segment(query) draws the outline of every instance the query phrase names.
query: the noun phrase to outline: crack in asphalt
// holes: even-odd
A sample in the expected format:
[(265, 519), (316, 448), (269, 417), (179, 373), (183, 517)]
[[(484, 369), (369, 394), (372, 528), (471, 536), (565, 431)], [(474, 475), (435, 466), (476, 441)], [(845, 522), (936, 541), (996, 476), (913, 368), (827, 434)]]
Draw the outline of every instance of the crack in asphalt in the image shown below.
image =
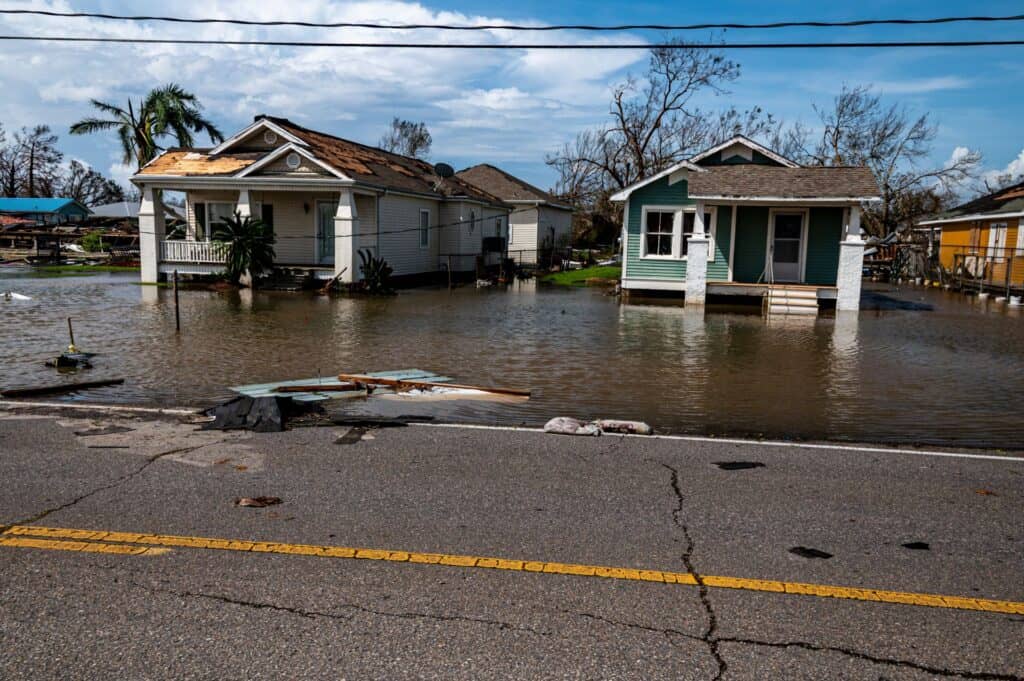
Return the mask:
[(873, 663), (920, 671), (938, 676), (954, 678), (1000, 681), (1024, 681), (1024, 677), (1018, 675), (987, 672), (977, 672), (937, 667), (911, 661), (877, 656), (849, 648), (820, 645), (802, 641), (782, 642), (776, 642), (730, 637), (722, 637), (717, 640), (721, 643), (731, 643), (776, 648), (798, 648), (814, 652), (834, 652), (853, 658)]
[(24, 525), (34, 523), (52, 514), (71, 507), (97, 494), (117, 487), (127, 482), (141, 474), (151, 465), (162, 458), (175, 454), (186, 453), (215, 444), (223, 444), (223, 441), (187, 447), (182, 447), (146, 457), (144, 463), (134, 470), (120, 476), (113, 481), (95, 488), (76, 497), (69, 501), (44, 510), (32, 516), (11, 522), (7, 524), (0, 524), (0, 534), (17, 525)]
[(687, 525), (682, 518), (684, 499), (680, 484), (678, 469), (660, 461), (648, 459), (652, 463), (657, 463), (670, 472), (670, 482), (677, 503), (672, 512), (673, 522), (680, 530), (684, 539), (684, 548), (681, 559), (688, 574), (692, 576), (697, 584), (699, 598), (706, 615), (708, 624), (702, 636), (697, 638), (706, 644), (719, 669), (712, 681), (720, 681), (729, 666), (719, 650), (719, 638), (717, 637), (718, 619), (710, 599), (709, 592), (701, 574), (695, 568), (692, 557), (695, 549), (695, 545)]
[[(350, 621), (356, 616), (310, 610), (260, 601), (252, 601), (234, 598), (218, 594), (190, 591), (180, 591), (149, 586), (134, 582), (130, 582), (133, 586), (152, 593), (160, 593), (185, 598), (203, 598), (237, 606), (283, 612), (309, 618), (325, 618), (346, 621)], [(403, 619), (418, 620), (422, 619), (443, 622), (465, 622), (495, 627), (502, 630), (527, 632), (540, 636), (552, 636), (552, 632), (538, 630), (504, 621), (458, 615), (443, 615), (430, 613), (382, 611), (356, 604), (342, 603), (337, 607), (370, 615)]]

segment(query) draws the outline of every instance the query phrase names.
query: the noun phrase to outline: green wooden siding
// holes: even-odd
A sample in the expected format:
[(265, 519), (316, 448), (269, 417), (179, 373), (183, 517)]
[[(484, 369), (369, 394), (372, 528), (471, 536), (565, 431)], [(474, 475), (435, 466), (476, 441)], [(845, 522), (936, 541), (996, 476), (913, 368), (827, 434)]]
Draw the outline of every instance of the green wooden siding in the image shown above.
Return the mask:
[(769, 208), (757, 206), (739, 206), (737, 210), (736, 241), (734, 252), (734, 282), (755, 283), (762, 279), (765, 265)]
[(687, 198), (687, 184), (685, 180), (669, 185), (667, 176), (633, 192), (628, 201), (628, 214), (626, 256), (626, 275), (628, 279), (685, 280), (686, 270), (686, 262), (681, 260), (673, 260), (641, 259), (642, 221), (643, 206), (648, 205), (673, 206), (691, 205), (695, 202)]
[(728, 281), (728, 258), (730, 250), (732, 206), (718, 206), (717, 213), (715, 232), (713, 261), (707, 263), (707, 280)]
[(840, 242), (842, 235), (843, 208), (827, 207), (829, 208), (812, 208), (810, 212), (805, 269), (805, 282), (809, 284), (826, 285), (836, 285), (837, 277)]
[[(686, 182), (682, 181), (669, 186), (667, 177), (638, 190), (631, 195), (628, 205), (629, 215), (626, 256), (627, 260), (627, 279), (684, 280), (686, 276), (686, 260), (644, 259), (640, 257), (642, 245), (642, 214), (644, 205), (671, 206), (687, 206), (695, 203), (686, 197)], [(713, 261), (708, 263), (708, 280), (728, 280), (728, 259), (731, 237), (731, 206), (719, 206), (717, 210)]]

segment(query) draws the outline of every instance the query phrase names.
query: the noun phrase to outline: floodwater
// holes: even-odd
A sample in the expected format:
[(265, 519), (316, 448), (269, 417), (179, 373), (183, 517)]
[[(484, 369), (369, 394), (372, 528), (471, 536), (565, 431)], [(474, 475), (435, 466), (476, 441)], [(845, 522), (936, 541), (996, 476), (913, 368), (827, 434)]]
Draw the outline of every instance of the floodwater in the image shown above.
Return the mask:
[[(530, 401), (479, 401), (347, 400), (347, 410), (392, 413), (432, 413), (449, 420), (491, 424), (541, 424), (554, 415), (644, 420), (663, 432), (1024, 449), (1024, 310), (937, 290), (880, 288), (860, 314), (766, 321), (754, 310), (692, 314), (675, 305), (623, 304), (599, 290), (540, 287), (529, 281), (504, 289), (409, 290), (387, 299), (357, 299), (278, 292), (184, 290), (180, 292), (182, 332), (175, 334), (173, 296), (169, 289), (138, 285), (133, 274), (36, 278), (20, 267), (0, 266), (0, 288), (31, 296), (29, 301), (0, 301), (0, 384), (6, 387), (124, 376), (126, 384), (60, 398), (156, 405), (206, 405), (229, 395), (225, 386), (361, 371), (419, 368), (450, 376), (459, 382), (533, 389)], [(42, 365), (67, 345), (67, 316), (73, 317), (78, 349), (99, 353), (91, 370), (67, 378)]]

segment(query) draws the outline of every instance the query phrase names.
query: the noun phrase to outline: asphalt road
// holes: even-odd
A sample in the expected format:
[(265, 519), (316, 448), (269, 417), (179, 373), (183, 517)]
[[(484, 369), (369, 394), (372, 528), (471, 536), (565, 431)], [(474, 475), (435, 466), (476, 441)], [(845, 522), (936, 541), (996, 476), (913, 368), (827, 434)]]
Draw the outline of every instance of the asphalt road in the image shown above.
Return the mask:
[[(13, 526), (66, 528), (485, 557), (660, 571), (694, 579), (690, 585), (649, 581), (626, 569), (613, 578), (411, 562), (404, 552), (399, 560), (361, 560), (290, 552), (198, 548), (157, 539), (88, 539), (81, 551), (64, 535), (41, 547), (0, 545), (0, 679), (491, 679), (1024, 679), (1024, 608), (1024, 547), (1024, 459), (942, 457), (923, 454), (618, 437), (576, 438), (536, 433), (421, 426), (371, 431), (372, 439), (336, 445), (345, 428), (305, 428), (279, 434), (210, 433), (170, 420), (0, 415), (0, 524), (17, 540)], [(725, 578), (822, 585), (818, 596), (719, 586)], [(1010, 603), (965, 610), (953, 599), (922, 606), (920, 593)], [(839, 597), (851, 588), (898, 591), (890, 603)], [(279, 496), (283, 503), (262, 509), (235, 506), (236, 497)], [(145, 547), (158, 548), (136, 555), (95, 553), (95, 546)], [(811, 548), (832, 557), (801, 557), (791, 548)], [(762, 464), (733, 470), (716, 465), (731, 462)]]

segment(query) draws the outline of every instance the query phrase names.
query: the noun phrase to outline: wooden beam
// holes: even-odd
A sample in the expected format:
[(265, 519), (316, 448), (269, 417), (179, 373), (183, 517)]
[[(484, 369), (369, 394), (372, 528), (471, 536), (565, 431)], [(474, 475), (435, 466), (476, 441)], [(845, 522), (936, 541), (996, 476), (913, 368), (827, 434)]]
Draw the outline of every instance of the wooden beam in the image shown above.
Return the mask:
[(352, 381), (366, 384), (387, 386), (397, 388), (416, 388), (420, 387), (431, 388), (448, 388), (477, 390), (490, 393), (529, 397), (532, 392), (525, 390), (508, 388), (488, 387), (450, 383), (443, 383), (420, 380), (398, 379), (381, 378), (365, 375), (341, 374), (337, 378), (342, 381)]

